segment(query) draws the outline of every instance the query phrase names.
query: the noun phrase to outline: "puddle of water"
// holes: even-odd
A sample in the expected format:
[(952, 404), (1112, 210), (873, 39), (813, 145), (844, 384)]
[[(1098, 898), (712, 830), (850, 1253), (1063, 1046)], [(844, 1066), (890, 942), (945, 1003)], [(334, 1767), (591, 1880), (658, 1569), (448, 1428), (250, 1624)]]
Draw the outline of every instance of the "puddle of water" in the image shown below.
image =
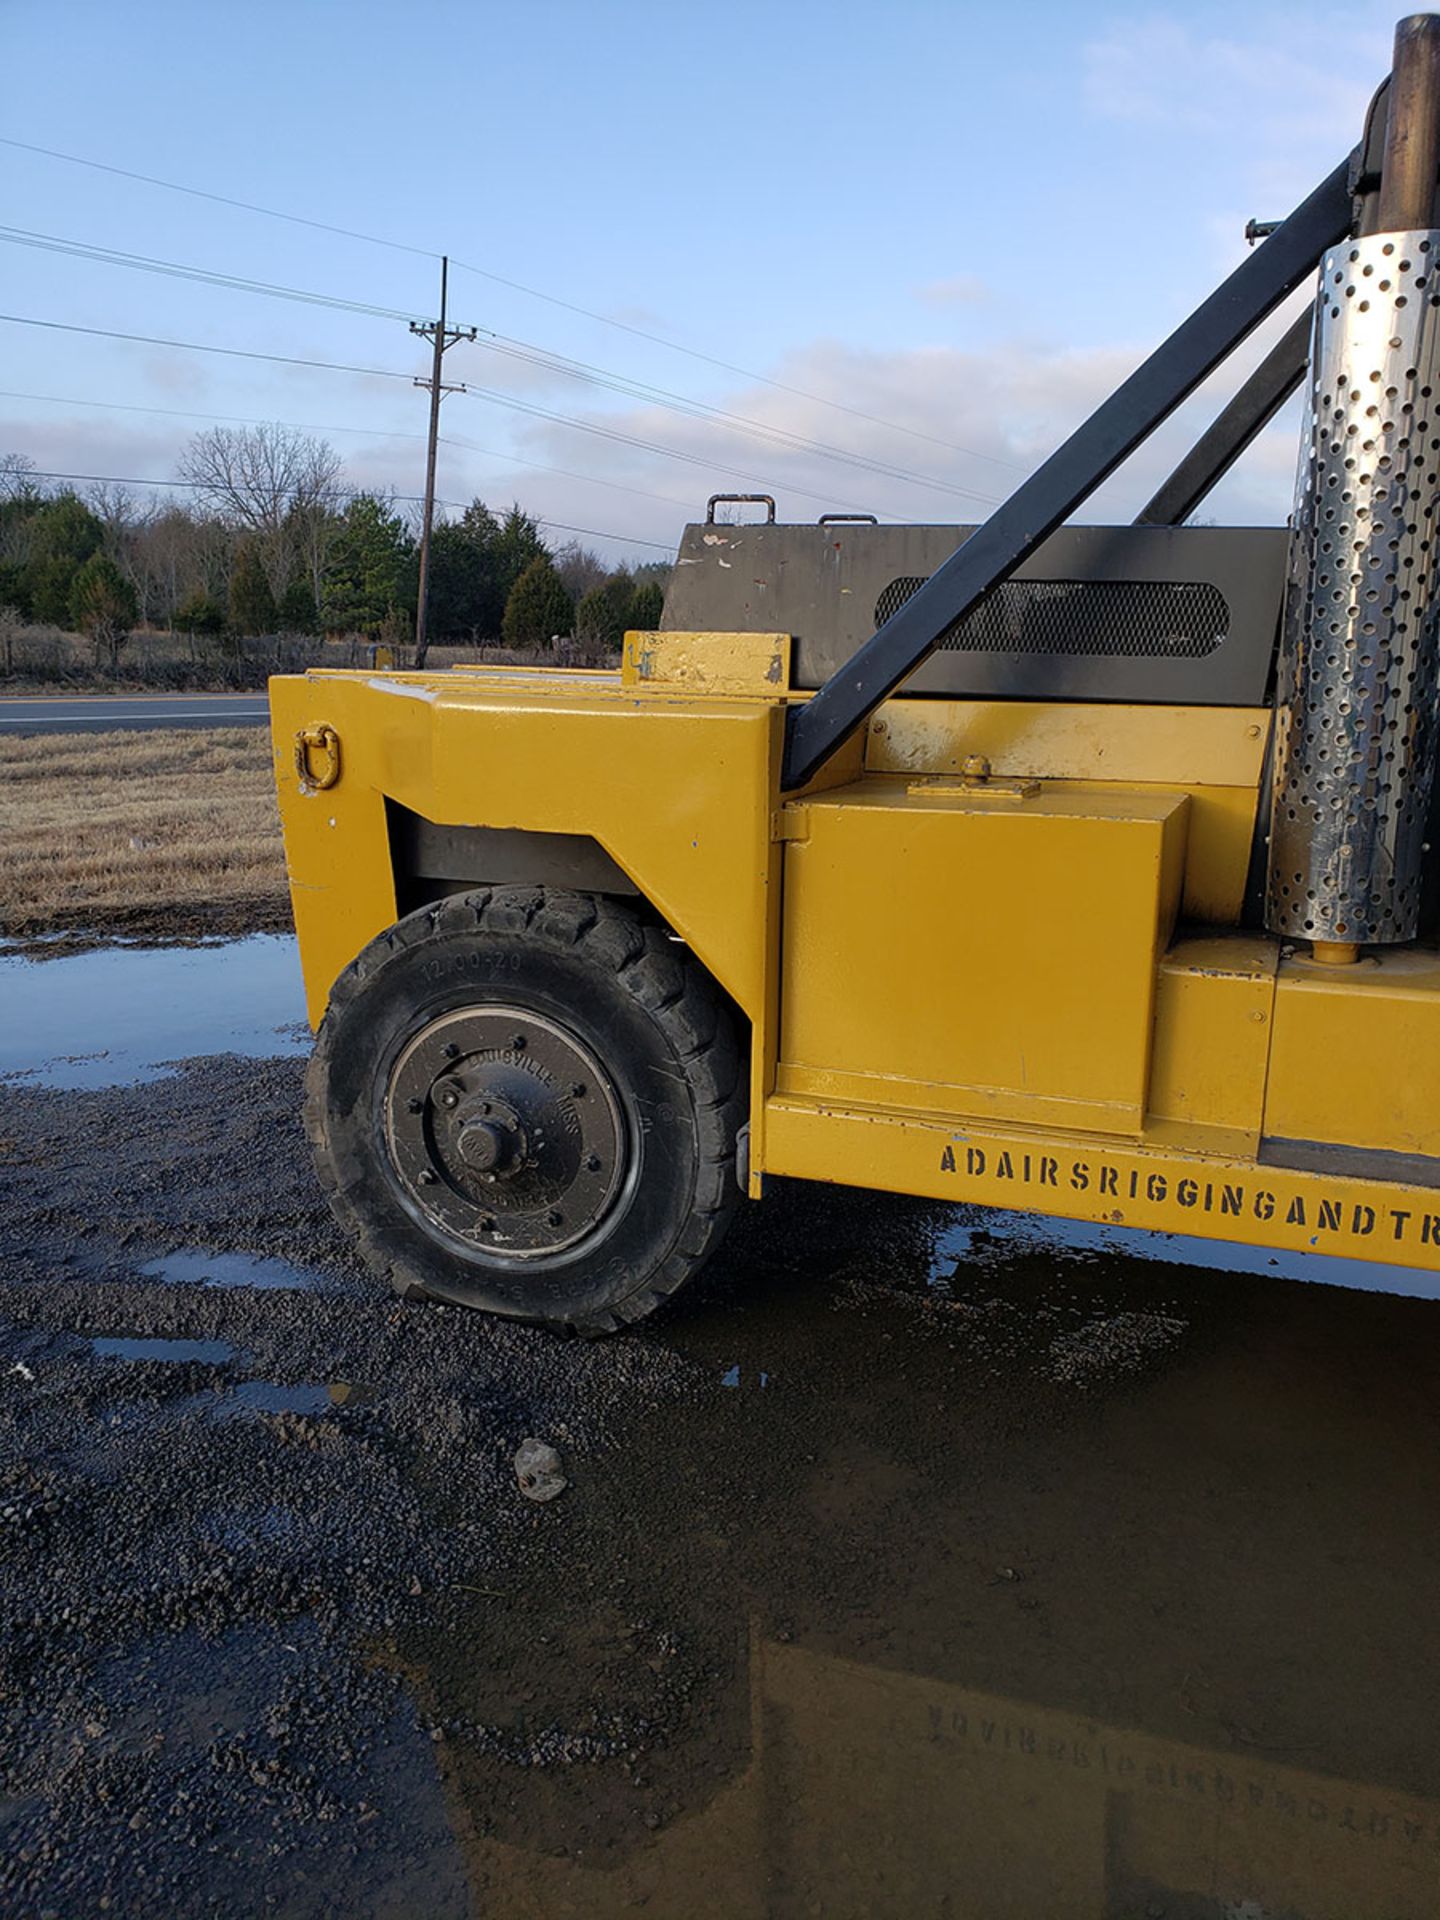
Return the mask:
[[(737, 1396), (770, 1367), (796, 1390), (767, 1394), (751, 1421), (713, 1393), (639, 1414), (593, 1462), (582, 1492), (588, 1540), (601, 1543), (580, 1590), (559, 1575), (568, 1547), (504, 1578), (461, 1573), (420, 1631), (401, 1626), (396, 1659), (435, 1730), (445, 1804), (477, 1894), (518, 1913), (686, 1913), (697, 1883), (727, 1920), (786, 1914), (1167, 1914), (1209, 1920), (1372, 1913), (1435, 1920), (1440, 1790), (1431, 1716), (1436, 1660), (1421, 1617), (1440, 1549), (1414, 1516), (1431, 1488), (1436, 1365), (1416, 1304), (1326, 1288), (1266, 1288), (1257, 1314), (1236, 1282), (1174, 1288), (1217, 1307), (1158, 1392), (1104, 1391), (1133, 1377), (1128, 1360), (1048, 1321), (997, 1363), (955, 1318), (816, 1309), (824, 1277), (763, 1295), (712, 1296), (660, 1333)], [(1044, 1300), (1107, 1291), (1133, 1301), (1181, 1280), (1091, 1239), (1060, 1263), (1051, 1222), (1006, 1220), (1018, 1268), (1027, 1225)], [(904, 1221), (885, 1206), (844, 1234), (825, 1219), (829, 1193), (795, 1192), (772, 1230), (801, 1255), (827, 1236), (883, 1276)], [(560, 1765), (656, 1714), (652, 1676), (691, 1705), (681, 1738), (640, 1747), (640, 1764)], [(1126, 1311), (1106, 1328), (1141, 1364), (1181, 1323)], [(940, 1220), (952, 1263), (995, 1217)], [(1096, 1396), (1056, 1419), (1061, 1377)]]
[(228, 1363), (234, 1356), (234, 1348), (228, 1341), (215, 1339), (94, 1337), (89, 1343), (96, 1356), (130, 1361), (203, 1362), (218, 1365)]
[[(285, 1383), (254, 1379), (225, 1386), (204, 1388), (166, 1406), (166, 1418), (197, 1418), (222, 1422), (260, 1413), (327, 1414), (340, 1405), (365, 1405), (374, 1398), (374, 1389), (362, 1383), (346, 1381)], [(176, 1341), (92, 1341), (96, 1350), (126, 1348), (118, 1357), (130, 1359), (226, 1359), (234, 1352), (224, 1342)], [(135, 1406), (111, 1413), (112, 1424), (154, 1420), (154, 1408)]]
[(248, 1288), (258, 1290), (317, 1290), (323, 1286), (322, 1277), (312, 1271), (296, 1267), (283, 1260), (240, 1253), (213, 1253), (183, 1251), (170, 1254), (147, 1264), (139, 1270), (143, 1277), (154, 1278), (173, 1284), (194, 1284), (219, 1289)]
[(328, 1384), (311, 1382), (287, 1384), (258, 1380), (238, 1383), (215, 1409), (217, 1418), (228, 1418), (250, 1412), (313, 1414), (329, 1412), (334, 1404)]
[[(741, 1388), (745, 1383), (745, 1375), (741, 1365), (737, 1363), (728, 1368), (722, 1376), (721, 1385), (727, 1388)], [(762, 1389), (768, 1387), (770, 1378), (768, 1371), (751, 1368), (750, 1373), (751, 1382)]]
[(211, 1052), (267, 1057), (304, 1053), (310, 1046), (295, 940), (289, 936), (255, 935), (240, 940), (194, 949), (109, 948), (53, 960), (0, 956), (0, 1077), (22, 1075), (33, 1085), (80, 1090), (137, 1084), (167, 1075), (170, 1062)]
[(373, 1403), (376, 1398), (376, 1390), (368, 1384), (352, 1381), (341, 1380), (330, 1382), (326, 1389), (331, 1403), (335, 1405), (365, 1405)]
[(1205, 1270), (1298, 1280), (1413, 1298), (1440, 1299), (1440, 1276), (1414, 1268), (1378, 1265), (1326, 1254), (1292, 1253), (1193, 1236), (1167, 1234), (1038, 1215), (997, 1211), (944, 1226), (937, 1234), (928, 1277), (930, 1288), (948, 1295), (964, 1284), (968, 1262), (1017, 1253), (1046, 1253), (1076, 1260), (1113, 1256), (1175, 1264)]

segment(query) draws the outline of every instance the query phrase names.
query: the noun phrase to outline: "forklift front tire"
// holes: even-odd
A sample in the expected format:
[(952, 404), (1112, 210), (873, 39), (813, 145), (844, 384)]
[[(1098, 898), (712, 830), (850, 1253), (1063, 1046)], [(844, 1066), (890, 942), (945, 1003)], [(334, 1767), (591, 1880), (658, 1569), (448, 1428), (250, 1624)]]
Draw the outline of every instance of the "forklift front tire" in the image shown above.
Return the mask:
[(306, 1128), (331, 1208), (369, 1266), (405, 1297), (426, 1297), (593, 1335), (646, 1316), (698, 1270), (722, 1238), (737, 1194), (734, 1160), (744, 1092), (734, 1017), (712, 981), (682, 947), (611, 900), (551, 888), (483, 888), (413, 913), (371, 943), (336, 981), (307, 1075)]

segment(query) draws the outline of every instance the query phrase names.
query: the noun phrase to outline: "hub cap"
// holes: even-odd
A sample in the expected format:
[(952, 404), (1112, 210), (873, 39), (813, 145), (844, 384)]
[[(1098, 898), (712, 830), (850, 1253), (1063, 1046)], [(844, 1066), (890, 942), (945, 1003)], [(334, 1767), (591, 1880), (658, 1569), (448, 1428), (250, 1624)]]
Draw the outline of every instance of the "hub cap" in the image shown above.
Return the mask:
[(590, 1051), (561, 1027), (524, 1009), (488, 1006), (449, 1013), (431, 1022), (407, 1045), (392, 1071), (385, 1099), (386, 1138), (392, 1165), (411, 1204), (449, 1234), (500, 1257), (520, 1260), (558, 1254), (593, 1234), (604, 1220), (623, 1184), (628, 1156), (625, 1128), (614, 1089)]

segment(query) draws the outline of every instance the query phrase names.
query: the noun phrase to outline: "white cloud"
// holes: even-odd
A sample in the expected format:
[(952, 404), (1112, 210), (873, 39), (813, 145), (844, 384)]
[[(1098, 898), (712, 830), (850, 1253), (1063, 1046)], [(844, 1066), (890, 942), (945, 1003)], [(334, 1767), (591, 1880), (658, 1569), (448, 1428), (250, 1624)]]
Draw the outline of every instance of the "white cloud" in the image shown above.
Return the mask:
[[(1023, 338), (979, 350), (947, 345), (883, 352), (823, 338), (787, 354), (769, 369), (784, 389), (740, 380), (708, 389), (713, 404), (773, 432), (754, 435), (731, 423), (579, 389), (556, 407), (595, 427), (690, 456), (689, 460), (457, 397), (447, 401), (440, 473), (441, 498), (463, 502), (476, 493), (502, 508), (514, 499), (542, 518), (591, 530), (584, 538), (615, 557), (658, 557), (658, 550), (626, 546), (617, 536), (632, 536), (673, 548), (683, 520), (700, 517), (711, 491), (772, 491), (784, 518), (810, 521), (826, 510), (874, 511), (886, 518), (962, 522), (981, 518), (1072, 431), (1136, 365), (1153, 342), (1119, 342), (1086, 351)], [(27, 452), (47, 470), (162, 478), (173, 475), (179, 450), (203, 422), (14, 410), (0, 426), (0, 448)], [(1085, 519), (1129, 519), (1242, 377), (1244, 366), (1223, 373), (1081, 511)], [(1294, 425), (1267, 433), (1204, 512), (1243, 521), (1279, 521), (1289, 509), (1295, 454)], [(418, 492), (424, 457), (421, 441), (334, 433), (351, 484)], [(214, 410), (317, 423), (373, 415), (375, 382), (337, 378), (323, 400), (271, 407), (271, 395), (213, 399)], [(1245, 364), (1253, 364), (1289, 316), (1280, 314), (1248, 348)], [(502, 457), (508, 447), (521, 459), (571, 470), (565, 474), (534, 471)], [(397, 403), (388, 416), (406, 431), (423, 424)], [(797, 439), (853, 456), (847, 463)]]
[[(826, 508), (872, 510), (888, 518), (962, 521), (982, 517), (1063, 440), (1140, 361), (1142, 349), (1122, 346), (1084, 351), (1017, 345), (977, 352), (941, 346), (885, 354), (823, 340), (785, 357), (773, 376), (797, 393), (754, 385), (721, 395), (718, 403), (777, 435), (768, 440), (719, 421), (678, 417), (652, 405), (578, 415), (597, 426), (679, 450), (702, 463), (696, 466), (599, 440), (556, 424), (536, 422), (523, 429), (524, 448), (536, 459), (576, 466), (702, 501), (709, 491), (739, 490), (760, 479), (778, 496), (782, 517), (805, 521)], [(1083, 518), (1130, 518), (1243, 375), (1237, 367), (1169, 424), (1099, 493)], [(1294, 440), (1287, 438), (1283, 455), (1259, 448), (1228, 486), (1238, 518), (1276, 521), (1288, 511)], [(781, 434), (818, 443), (891, 470), (881, 473), (781, 442)], [(648, 529), (669, 527), (664, 508), (628, 508)], [(827, 395), (853, 411), (840, 411), (802, 394)], [(1250, 365), (1266, 343), (1257, 339), (1246, 361)], [(606, 515), (622, 511), (612, 494)]]

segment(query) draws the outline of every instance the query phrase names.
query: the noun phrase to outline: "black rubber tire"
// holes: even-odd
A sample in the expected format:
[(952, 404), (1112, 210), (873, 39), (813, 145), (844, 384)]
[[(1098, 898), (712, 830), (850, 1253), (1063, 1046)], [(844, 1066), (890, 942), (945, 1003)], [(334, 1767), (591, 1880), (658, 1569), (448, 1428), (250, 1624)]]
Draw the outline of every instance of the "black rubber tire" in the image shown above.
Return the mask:
[[(610, 899), (547, 888), (480, 889), (413, 913), (371, 943), (336, 981), (307, 1074), (305, 1121), (318, 1172), (333, 1211), (369, 1266), (405, 1298), (425, 1297), (589, 1334), (605, 1333), (644, 1317), (697, 1272), (722, 1239), (738, 1195), (734, 1160), (744, 1094), (736, 1021), (708, 975), (673, 941)], [(413, 1035), (439, 1015), (488, 1000), (561, 1021), (603, 1064), (628, 1114), (635, 1168), (604, 1223), (603, 1237), (565, 1254), (517, 1263), (447, 1239), (408, 1207), (386, 1143), (383, 1107), (391, 1067)]]

